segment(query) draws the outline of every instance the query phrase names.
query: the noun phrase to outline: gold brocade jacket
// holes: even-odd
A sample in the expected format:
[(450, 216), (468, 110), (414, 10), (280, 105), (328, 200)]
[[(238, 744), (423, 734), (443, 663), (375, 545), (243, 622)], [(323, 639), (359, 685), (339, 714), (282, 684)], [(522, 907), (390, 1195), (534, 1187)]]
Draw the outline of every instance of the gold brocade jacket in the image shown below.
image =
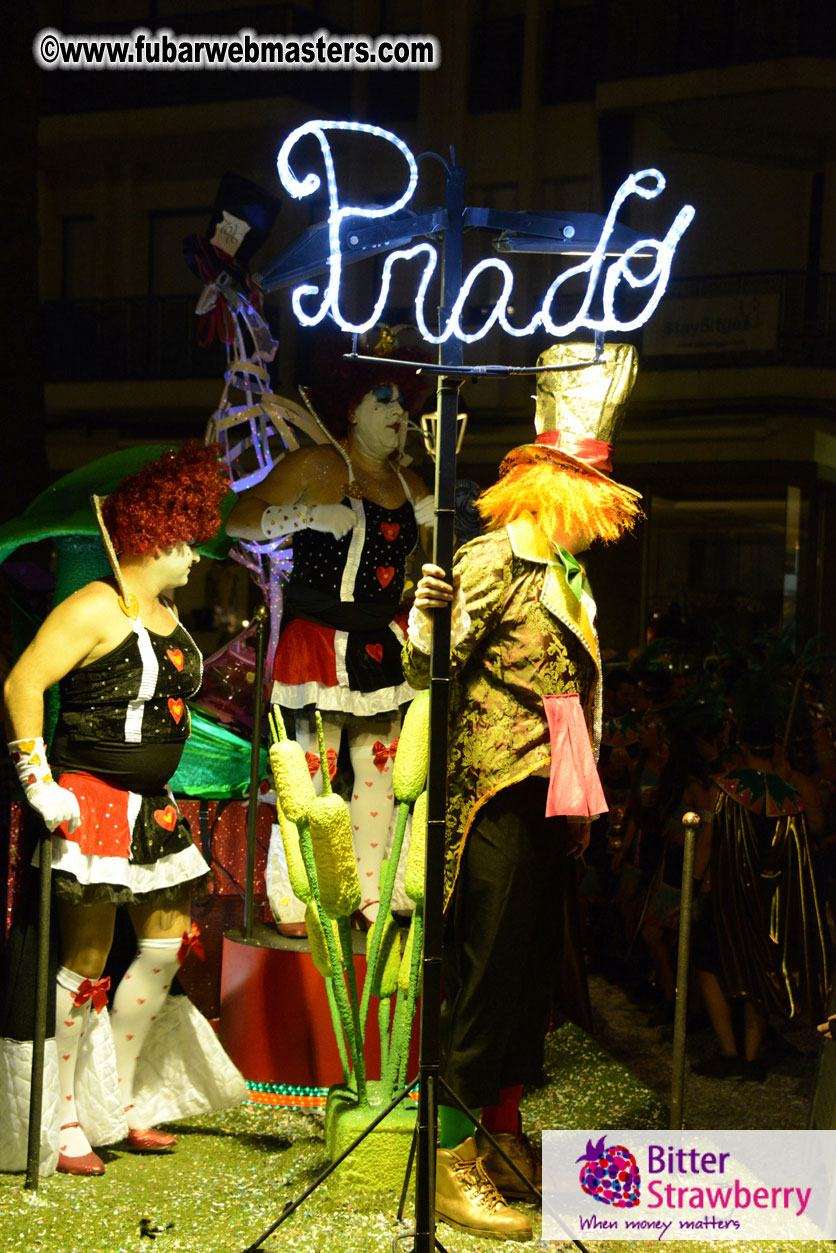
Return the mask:
[[(543, 695), (577, 693), (583, 709), (596, 758), (601, 726), (600, 658), (594, 620), (595, 604), (585, 592), (579, 601), (569, 587), (563, 567), (540, 532), (522, 519), (503, 529), (492, 531), (465, 544), (456, 554), (452, 570), (460, 575), (465, 605), (471, 620), (467, 634), (452, 648), (450, 677), (448, 792), (444, 878), (445, 907), (450, 901), (467, 835), (480, 808), (500, 790), (550, 766), (550, 744)], [(429, 685), (429, 657), (408, 641), (403, 652), (405, 678), (418, 689)]]

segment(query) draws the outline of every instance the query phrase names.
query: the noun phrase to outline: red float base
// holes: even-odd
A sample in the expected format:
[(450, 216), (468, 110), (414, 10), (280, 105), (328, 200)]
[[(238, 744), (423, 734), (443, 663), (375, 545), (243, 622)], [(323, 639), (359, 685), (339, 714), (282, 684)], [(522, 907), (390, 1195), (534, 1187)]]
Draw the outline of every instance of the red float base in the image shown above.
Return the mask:
[[(304, 1089), (322, 1089), (342, 1081), (342, 1070), (333, 1030), (325, 983), (312, 963), (308, 941), (283, 937), (268, 927), (256, 925), (252, 944), (245, 941), (239, 928), (224, 935), (221, 983), (220, 1038), (230, 1057), (251, 1085), (263, 1084)], [(374, 1078), (380, 1075), (380, 1061), (377, 998), (371, 998), (367, 1024), (365, 1057), (368, 1076)], [(365, 933), (356, 932), (354, 958), (358, 989), (362, 992), (365, 969)], [(417, 1071), (417, 1013), (411, 1041), (408, 1071), (411, 1078)]]

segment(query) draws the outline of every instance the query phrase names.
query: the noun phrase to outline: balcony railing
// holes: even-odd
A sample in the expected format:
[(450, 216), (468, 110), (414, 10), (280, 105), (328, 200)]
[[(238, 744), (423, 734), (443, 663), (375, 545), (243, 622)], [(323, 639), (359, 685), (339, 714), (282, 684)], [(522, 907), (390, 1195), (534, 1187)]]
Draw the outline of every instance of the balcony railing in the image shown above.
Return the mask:
[[(819, 275), (814, 286), (804, 271), (768, 271), (673, 279), (651, 323), (634, 337), (648, 369), (682, 368), (684, 364), (739, 368), (752, 365), (836, 366), (836, 274)], [(44, 307), (46, 338), (46, 380), (54, 382), (196, 378), (220, 378), (226, 358), (218, 343), (202, 349), (197, 342), (198, 321), (192, 295), (143, 298), (49, 302)], [(555, 321), (569, 321), (576, 312), (578, 297), (565, 295), (554, 302)], [(713, 336), (704, 327), (713, 318), (718, 328)], [(689, 328), (699, 324), (699, 333), (689, 340)], [(684, 328), (681, 336), (676, 334), (676, 321)], [(745, 323), (761, 319), (754, 330)], [(403, 318), (409, 320), (410, 310), (403, 310)]]
[(158, 297), (45, 302), (44, 309), (45, 348), (45, 374), (47, 382), (67, 382), (221, 377), (225, 359), (223, 348), (215, 342), (205, 348), (198, 345), (198, 319), (195, 313), (196, 294)]

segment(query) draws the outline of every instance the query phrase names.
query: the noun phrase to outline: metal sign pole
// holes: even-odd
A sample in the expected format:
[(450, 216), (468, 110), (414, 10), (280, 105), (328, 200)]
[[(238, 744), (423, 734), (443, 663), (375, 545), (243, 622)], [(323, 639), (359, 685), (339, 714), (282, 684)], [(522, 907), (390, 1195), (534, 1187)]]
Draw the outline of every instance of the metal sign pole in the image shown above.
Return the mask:
[(31, 1069), (27, 1167), (25, 1186), (26, 1190), (37, 1191), (39, 1179), (41, 1124), (43, 1101), (43, 1086), (49, 988), (49, 964), (51, 903), (52, 841), (51, 832), (46, 832), (40, 844), (39, 866), (40, 882), (34, 1028), (32, 1044), (32, 1064)]
[(252, 943), (254, 923), (254, 884), (259, 795), (261, 734), (264, 710), (263, 691), (263, 680), (269, 611), (266, 605), (262, 603), (252, 617), (256, 632), (255, 646), (254, 713), (252, 735), (248, 817), (247, 826), (247, 852), (244, 909), (244, 941)]
[[(428, 780), (428, 820), (425, 880), (423, 977), (420, 1026), (418, 1141), (416, 1161), (415, 1230), (415, 1253), (430, 1253), (435, 1244), (435, 1169), (440, 1043), (439, 1031), (442, 981), (443, 881), (446, 810), (450, 644), (450, 609), (434, 611), (430, 680), (430, 746)], [(457, 423), (459, 380), (443, 375), (439, 387), (435, 485), (436, 513), (433, 559), (449, 576), (452, 564), (454, 537)], [(446, 203), (448, 222), (443, 254), (441, 323), (448, 319), (453, 296), (461, 281), (464, 195), (464, 170), (456, 165), (447, 168)], [(454, 369), (462, 363), (462, 344), (451, 337), (440, 347), (440, 364)]]
[(678, 950), (672, 1064), (672, 1080), (670, 1110), (670, 1130), (682, 1130), (684, 1113), (684, 1076), (689, 964), (692, 926), (693, 885), (697, 831), (701, 819), (695, 812), (685, 813), (682, 820), (684, 828), (684, 846)]

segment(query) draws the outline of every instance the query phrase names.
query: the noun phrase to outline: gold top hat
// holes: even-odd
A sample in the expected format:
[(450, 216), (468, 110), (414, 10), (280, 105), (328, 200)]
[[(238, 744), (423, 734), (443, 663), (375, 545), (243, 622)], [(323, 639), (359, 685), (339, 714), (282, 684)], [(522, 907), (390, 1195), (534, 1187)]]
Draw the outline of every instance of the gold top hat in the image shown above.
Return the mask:
[[(571, 342), (553, 345), (538, 357), (537, 365), (545, 371), (538, 375), (535, 416), (536, 442), (512, 450), (501, 464), (500, 476), (518, 464), (543, 460), (572, 465), (595, 476), (610, 479), (612, 448), (625, 414), (626, 405), (637, 375), (637, 352), (631, 344), (605, 344), (596, 362), (596, 346), (590, 343)], [(632, 495), (640, 495), (633, 489), (617, 484)], [(578, 368), (548, 369), (557, 366)]]

